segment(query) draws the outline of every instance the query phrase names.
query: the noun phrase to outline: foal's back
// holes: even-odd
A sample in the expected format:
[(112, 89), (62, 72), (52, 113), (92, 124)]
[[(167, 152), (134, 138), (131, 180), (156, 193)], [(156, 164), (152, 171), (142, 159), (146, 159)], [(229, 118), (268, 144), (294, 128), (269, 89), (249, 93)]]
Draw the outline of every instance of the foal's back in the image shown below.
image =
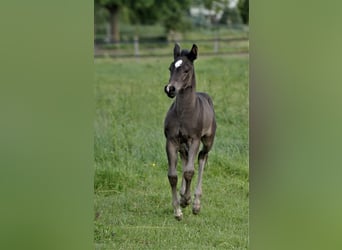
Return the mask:
[(199, 121), (202, 125), (202, 132), (200, 137), (207, 136), (214, 136), (216, 131), (216, 124), (214, 108), (212, 99), (211, 98), (207, 93), (201, 92), (197, 92), (196, 94), (199, 105), (201, 105), (201, 108), (199, 108), (200, 112)]

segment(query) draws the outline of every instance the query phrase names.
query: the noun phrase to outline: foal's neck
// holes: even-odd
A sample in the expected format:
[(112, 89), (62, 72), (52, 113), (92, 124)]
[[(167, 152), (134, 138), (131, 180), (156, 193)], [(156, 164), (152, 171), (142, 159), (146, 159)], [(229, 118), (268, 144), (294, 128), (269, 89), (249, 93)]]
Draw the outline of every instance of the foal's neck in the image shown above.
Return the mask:
[(191, 82), (191, 86), (190, 86), (183, 90), (177, 95), (176, 99), (177, 113), (180, 114), (188, 112), (193, 112), (191, 111), (195, 108), (196, 100), (196, 84), (195, 75), (193, 75), (192, 78)]

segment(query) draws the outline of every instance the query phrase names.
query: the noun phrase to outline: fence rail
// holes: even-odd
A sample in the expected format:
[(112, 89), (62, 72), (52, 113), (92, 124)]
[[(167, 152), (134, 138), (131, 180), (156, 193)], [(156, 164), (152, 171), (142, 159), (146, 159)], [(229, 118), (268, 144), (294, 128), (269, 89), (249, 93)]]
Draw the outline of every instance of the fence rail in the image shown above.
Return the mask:
[[(108, 57), (117, 58), (140, 57), (162, 57), (170, 55), (170, 48), (176, 41), (148, 41), (144, 40), (140, 41), (136, 38), (136, 39), (128, 41), (113, 43), (97, 42), (94, 46), (94, 57), (97, 58)], [(193, 40), (183, 40), (177, 41), (185, 48), (190, 47), (194, 42), (200, 47), (201, 55), (233, 54), (248, 54), (249, 50), (249, 38), (244, 36), (243, 37), (221, 38)]]

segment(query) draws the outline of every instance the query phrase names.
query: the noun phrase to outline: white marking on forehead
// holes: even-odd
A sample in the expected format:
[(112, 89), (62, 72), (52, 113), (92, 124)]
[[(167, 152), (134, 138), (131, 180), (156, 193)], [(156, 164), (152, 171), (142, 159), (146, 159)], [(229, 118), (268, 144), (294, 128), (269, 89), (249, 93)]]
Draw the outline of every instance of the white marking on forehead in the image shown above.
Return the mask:
[(181, 60), (178, 60), (175, 64), (176, 69), (177, 68), (181, 66), (183, 62), (183, 60), (179, 59)]

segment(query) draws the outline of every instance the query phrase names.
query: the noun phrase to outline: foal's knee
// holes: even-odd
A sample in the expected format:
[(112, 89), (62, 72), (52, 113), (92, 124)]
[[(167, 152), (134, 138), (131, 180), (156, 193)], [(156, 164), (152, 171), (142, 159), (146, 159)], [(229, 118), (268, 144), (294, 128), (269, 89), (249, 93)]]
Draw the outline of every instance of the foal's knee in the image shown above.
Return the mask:
[(178, 186), (177, 185), (178, 178), (177, 175), (173, 176), (174, 175), (168, 175), (169, 182), (172, 187)]
[(186, 181), (191, 181), (192, 178), (194, 174), (194, 170), (189, 170), (191, 171), (184, 171), (184, 174), (183, 175)]
[(208, 152), (203, 150), (201, 150), (198, 156), (198, 161), (206, 159), (207, 155), (208, 157)]

